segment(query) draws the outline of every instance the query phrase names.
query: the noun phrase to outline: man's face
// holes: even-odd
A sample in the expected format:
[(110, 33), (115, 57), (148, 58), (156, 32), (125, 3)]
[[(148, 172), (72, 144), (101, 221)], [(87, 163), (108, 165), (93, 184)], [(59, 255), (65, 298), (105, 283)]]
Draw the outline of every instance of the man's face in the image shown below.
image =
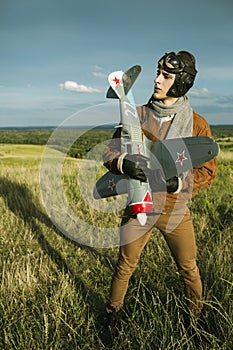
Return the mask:
[(174, 103), (177, 99), (176, 97), (171, 97), (167, 96), (167, 93), (173, 84), (175, 80), (176, 75), (171, 73), (169, 73), (164, 70), (160, 67), (159, 66), (157, 73), (157, 75), (154, 81), (155, 85), (154, 86), (154, 92), (153, 97), (156, 99), (163, 100), (164, 104), (170, 104)]

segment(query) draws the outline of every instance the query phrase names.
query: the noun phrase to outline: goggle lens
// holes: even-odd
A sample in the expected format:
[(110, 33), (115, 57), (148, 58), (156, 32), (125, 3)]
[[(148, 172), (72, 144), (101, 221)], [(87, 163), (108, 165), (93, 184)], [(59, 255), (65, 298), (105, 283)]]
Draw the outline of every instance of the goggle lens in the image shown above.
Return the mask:
[(184, 65), (182, 61), (176, 56), (176, 54), (172, 52), (172, 53), (166, 54), (164, 57), (163, 65), (165, 69), (171, 73), (175, 73), (175, 74), (180, 72), (184, 69)]
[(177, 68), (181, 65), (180, 64), (179, 60), (175, 57), (171, 55), (168, 55), (166, 58), (166, 64), (169, 64), (173, 66), (170, 68)]

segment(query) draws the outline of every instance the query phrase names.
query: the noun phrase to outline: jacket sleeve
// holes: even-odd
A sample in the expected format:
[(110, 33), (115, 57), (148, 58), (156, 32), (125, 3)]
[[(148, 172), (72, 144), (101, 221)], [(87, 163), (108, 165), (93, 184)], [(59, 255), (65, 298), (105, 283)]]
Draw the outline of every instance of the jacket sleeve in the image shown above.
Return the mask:
[(121, 151), (121, 127), (118, 127), (114, 133), (112, 138), (106, 147), (104, 151), (103, 156), (104, 166), (110, 171), (115, 174), (120, 174), (120, 173), (117, 168), (117, 163), (119, 155), (120, 157)]
[[(196, 195), (198, 191), (206, 188), (210, 186), (214, 180), (217, 174), (217, 161), (216, 157), (211, 160), (199, 166), (198, 166), (193, 169), (193, 191), (192, 196)], [(198, 115), (199, 114), (194, 113), (194, 119), (193, 136), (207, 136), (211, 138), (212, 138), (211, 130), (210, 129), (209, 125), (205, 119)]]
[(206, 163), (205, 163), (201, 166), (194, 168), (194, 176), (193, 193), (193, 197), (200, 190), (204, 189), (210, 186), (214, 180), (217, 174), (217, 161), (215, 157), (214, 159)]

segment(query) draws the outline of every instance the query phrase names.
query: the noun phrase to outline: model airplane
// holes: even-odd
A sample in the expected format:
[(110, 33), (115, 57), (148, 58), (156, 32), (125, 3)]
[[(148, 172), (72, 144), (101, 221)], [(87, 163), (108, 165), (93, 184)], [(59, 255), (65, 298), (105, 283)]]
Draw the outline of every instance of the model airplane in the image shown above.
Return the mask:
[[(107, 98), (118, 98), (120, 103), (120, 112), (121, 118), (120, 127), (122, 128), (121, 135), (121, 152), (131, 154), (141, 154), (150, 158), (150, 169), (161, 169), (164, 177), (167, 180), (174, 176), (177, 176), (185, 172), (214, 158), (219, 152), (219, 146), (214, 140), (208, 137), (191, 137), (170, 139), (154, 142), (149, 151), (142, 139), (142, 131), (136, 108), (129, 100), (127, 95), (141, 71), (141, 67), (137, 64), (125, 72), (119, 71), (111, 73), (108, 78), (110, 87), (107, 93)], [(126, 175), (117, 175), (108, 171), (105, 175), (100, 178), (97, 182), (94, 189), (94, 198), (97, 199), (128, 193), (128, 204), (133, 214), (136, 214), (141, 225), (145, 225), (147, 218), (147, 214), (152, 211), (152, 196), (149, 183), (132, 179)]]

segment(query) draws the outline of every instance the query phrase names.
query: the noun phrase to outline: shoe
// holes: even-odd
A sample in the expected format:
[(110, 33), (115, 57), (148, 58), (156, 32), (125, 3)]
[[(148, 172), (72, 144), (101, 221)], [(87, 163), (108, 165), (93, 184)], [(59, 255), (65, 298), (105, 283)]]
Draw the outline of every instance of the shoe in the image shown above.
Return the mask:
[(117, 312), (116, 310), (112, 310), (109, 312), (110, 311), (106, 311), (105, 321), (104, 324), (104, 328), (100, 335), (100, 338), (102, 342), (105, 346), (111, 347), (113, 343), (115, 338), (118, 336), (120, 328), (120, 311)]

